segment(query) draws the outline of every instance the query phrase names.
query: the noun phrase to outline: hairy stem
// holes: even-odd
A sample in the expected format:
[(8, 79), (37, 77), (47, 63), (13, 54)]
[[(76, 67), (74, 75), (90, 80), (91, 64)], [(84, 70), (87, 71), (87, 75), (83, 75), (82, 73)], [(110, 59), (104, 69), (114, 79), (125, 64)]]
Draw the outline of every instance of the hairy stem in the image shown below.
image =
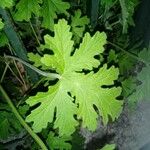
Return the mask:
[(22, 63), (31, 69), (35, 71), (41, 75), (47, 77), (54, 79), (59, 79), (62, 77), (58, 74), (54, 73), (49, 73), (41, 70), (26, 62), (21, 59), (18, 58), (13, 56), (5, 55), (6, 58), (10, 58), (18, 61)]
[(34, 28), (30, 20), (29, 22), (30, 26), (35, 37), (38, 44), (39, 46), (40, 44), (40, 42), (38, 38)]
[(3, 80), (5, 75), (8, 68), (8, 65), (10, 64), (6, 64), (4, 71), (0, 80), (0, 84)]
[[(20, 79), (16, 74), (11, 68), (8, 64), (8, 68), (12, 73), (22, 86), (24, 85), (22, 81), (21, 79), (20, 81)], [(7, 66), (7, 63), (6, 64)]]
[(18, 112), (14, 105), (3, 88), (0, 84), (0, 91), (2, 94), (4, 98), (5, 99), (12, 110), (12, 111), (16, 117), (18, 119), (20, 123), (27, 131), (37, 143), (41, 148), (43, 150), (48, 150), (44, 143), (43, 142), (33, 131), (24, 120)]

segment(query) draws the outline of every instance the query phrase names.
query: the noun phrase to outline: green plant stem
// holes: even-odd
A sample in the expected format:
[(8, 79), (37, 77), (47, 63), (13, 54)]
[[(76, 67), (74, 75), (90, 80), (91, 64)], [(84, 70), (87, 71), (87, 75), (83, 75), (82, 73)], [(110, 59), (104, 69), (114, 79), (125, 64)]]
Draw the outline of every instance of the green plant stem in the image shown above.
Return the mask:
[[(33, 33), (38, 44), (40, 47), (40, 42), (34, 28), (30, 20), (29, 23)], [(41, 51), (37, 48), (38, 53), (41, 54)]]
[(37, 87), (40, 83), (46, 79), (46, 77), (42, 77), (38, 82), (31, 87), (31, 89), (33, 89), (37, 88)]
[[(24, 85), (22, 81), (21, 79), (20, 81), (20, 79), (14, 72), (8, 64), (8, 68), (12, 73), (15, 77), (20, 83), (22, 85)], [(6, 64), (7, 64), (7, 63), (6, 62)]]
[(43, 76), (48, 77), (54, 79), (59, 79), (62, 77), (58, 74), (54, 73), (49, 73), (41, 70), (26, 62), (21, 59), (18, 58), (13, 56), (5, 55), (6, 58), (10, 58), (18, 61), (22, 63), (28, 67), (35, 71)]
[(6, 64), (4, 71), (0, 80), (0, 84), (3, 80), (5, 75), (8, 68), (8, 65), (10, 64)]
[(38, 38), (34, 28), (30, 20), (29, 22), (30, 26), (35, 37), (38, 44), (39, 46), (40, 44), (40, 42)]
[(126, 23), (127, 25), (127, 20), (129, 16), (128, 12), (125, 1), (127, 0), (119, 0), (119, 1), (121, 8), (121, 13), (122, 11), (121, 15), (122, 13), (122, 18), (123, 28), (122, 32), (124, 33), (128, 32), (126, 30), (128, 29), (126, 29), (127, 27)]
[(111, 24), (111, 26), (115, 26), (115, 25), (120, 23), (120, 20), (117, 21)]
[(20, 115), (10, 99), (5, 91), (1, 85), (0, 86), (0, 90), (3, 96), (12, 110), (12, 111), (15, 115), (17, 119), (18, 119), (20, 123), (27, 131), (37, 143), (41, 148), (43, 150), (48, 150), (44, 143), (43, 142), (32, 130), (27, 124), (24, 120)]
[(114, 47), (115, 47), (120, 50), (134, 59), (135, 59), (144, 63), (148, 65), (150, 64), (141, 58), (125, 50), (119, 46), (111, 42), (107, 41), (107, 43), (113, 46)]
[(25, 80), (24, 80), (22, 75), (18, 67), (16, 62), (14, 61), (16, 60), (13, 61), (19, 75), (26, 89), (27, 89), (27, 86)]

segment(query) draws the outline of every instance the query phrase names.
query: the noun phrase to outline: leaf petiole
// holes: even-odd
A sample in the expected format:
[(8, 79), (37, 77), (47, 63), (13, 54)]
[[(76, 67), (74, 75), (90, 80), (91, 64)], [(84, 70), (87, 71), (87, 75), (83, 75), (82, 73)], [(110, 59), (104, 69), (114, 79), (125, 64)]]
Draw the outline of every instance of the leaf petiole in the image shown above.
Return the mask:
[(55, 73), (49, 73), (41, 70), (28, 63), (21, 59), (13, 56), (5, 55), (6, 58), (10, 58), (18, 61), (22, 63), (33, 70), (40, 74), (40, 75), (54, 79), (60, 79), (61, 77), (59, 74)]

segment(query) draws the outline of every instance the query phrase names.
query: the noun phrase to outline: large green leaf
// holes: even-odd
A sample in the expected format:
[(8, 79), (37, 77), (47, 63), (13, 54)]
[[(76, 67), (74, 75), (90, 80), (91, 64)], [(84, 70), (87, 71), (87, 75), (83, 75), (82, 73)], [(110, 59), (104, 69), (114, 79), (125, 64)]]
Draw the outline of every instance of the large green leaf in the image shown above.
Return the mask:
[(43, 17), (42, 26), (48, 29), (49, 29), (53, 30), (54, 26), (54, 19), (58, 18), (57, 17), (57, 14), (61, 14), (60, 13), (68, 15), (68, 12), (66, 10), (70, 8), (70, 7), (69, 3), (65, 2), (62, 2), (62, 0), (44, 0), (43, 3), (42, 7), (41, 8), (41, 17)]
[[(72, 34), (70, 31), (70, 27), (64, 19), (61, 19), (54, 27), (54, 37), (47, 35), (45, 37), (45, 43), (47, 47), (53, 51), (54, 55), (45, 54), (41, 60), (46, 66), (53, 67), (61, 76), (58, 82), (53, 86), (49, 86), (49, 90), (46, 92), (41, 92), (36, 95), (29, 98), (26, 102), (31, 106), (38, 104), (40, 104), (37, 108), (33, 109), (31, 113), (26, 119), (27, 122), (33, 122), (33, 128), (35, 132), (40, 132), (42, 128), (46, 128), (48, 122), (54, 122), (54, 129), (59, 128), (59, 135), (68, 135), (72, 134), (75, 130), (75, 128), (78, 124), (78, 120), (82, 120), (82, 126), (87, 128), (93, 131), (97, 128), (97, 124), (98, 112), (102, 116), (104, 124), (107, 124), (109, 117), (111, 117), (113, 121), (118, 117), (121, 112), (122, 108), (122, 101), (116, 100), (116, 97), (120, 95), (121, 91), (121, 88), (117, 87), (109, 88), (103, 88), (102, 85), (113, 85), (118, 76), (119, 72), (117, 68), (113, 67), (108, 69), (106, 64), (96, 72), (96, 73), (92, 71), (94, 67), (98, 67), (101, 63), (94, 56), (99, 54), (104, 51), (104, 47), (103, 47), (106, 42), (106, 37), (105, 33), (97, 32), (92, 38), (89, 33), (86, 33), (79, 48), (75, 50), (74, 54), (72, 54), (73, 48)], [(90, 73), (86, 74), (81, 70), (85, 69), (90, 71)], [(54, 114), (56, 114), (56, 119), (54, 119)]]

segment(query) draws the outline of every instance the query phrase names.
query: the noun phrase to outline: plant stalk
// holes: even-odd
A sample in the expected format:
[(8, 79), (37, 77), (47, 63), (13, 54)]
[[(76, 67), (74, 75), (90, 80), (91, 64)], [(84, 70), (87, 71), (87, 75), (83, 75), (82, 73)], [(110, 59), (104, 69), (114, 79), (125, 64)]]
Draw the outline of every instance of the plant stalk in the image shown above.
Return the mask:
[(38, 135), (33, 132), (33, 131), (24, 120), (18, 112), (14, 105), (3, 88), (0, 83), (0, 90), (4, 98), (5, 99), (12, 110), (12, 111), (16, 117), (19, 121), (20, 123), (27, 131), (37, 143), (41, 148), (43, 150), (48, 150), (46, 146), (43, 142), (38, 136)]
[(10, 58), (18, 61), (22, 63), (31, 69), (35, 71), (41, 75), (47, 77), (54, 79), (60, 79), (61, 77), (59, 74), (55, 73), (49, 73), (41, 70), (26, 62), (21, 59), (18, 58), (13, 56), (5, 55), (6, 58)]
[(3, 80), (5, 75), (8, 68), (8, 65), (10, 64), (6, 64), (4, 71), (0, 80), (0, 84)]
[(39, 46), (40, 46), (40, 42), (38, 38), (34, 28), (30, 20), (29, 22), (30, 26), (34, 35)]

